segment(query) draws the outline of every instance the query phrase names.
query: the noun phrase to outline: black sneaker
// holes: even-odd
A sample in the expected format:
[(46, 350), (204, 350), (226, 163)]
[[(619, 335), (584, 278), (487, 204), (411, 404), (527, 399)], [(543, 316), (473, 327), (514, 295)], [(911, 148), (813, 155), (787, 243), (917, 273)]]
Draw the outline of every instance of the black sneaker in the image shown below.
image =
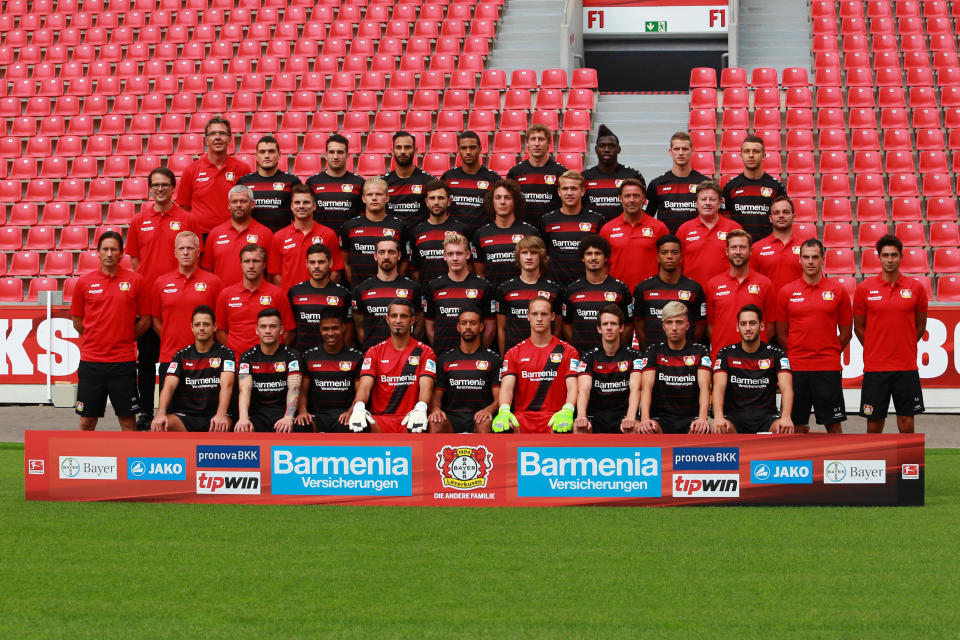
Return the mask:
[(152, 417), (146, 414), (142, 414), (138, 416), (136, 423), (136, 427), (138, 431), (150, 431), (151, 427)]

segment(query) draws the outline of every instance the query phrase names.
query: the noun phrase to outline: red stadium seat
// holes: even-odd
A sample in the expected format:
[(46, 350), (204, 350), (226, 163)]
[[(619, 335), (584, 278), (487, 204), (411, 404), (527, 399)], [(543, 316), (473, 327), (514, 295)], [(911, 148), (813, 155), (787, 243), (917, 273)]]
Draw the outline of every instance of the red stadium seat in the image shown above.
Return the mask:
[(6, 274), (13, 276), (35, 276), (39, 275), (40, 269), (40, 254), (35, 251), (18, 251), (11, 256), (10, 265)]
[(23, 302), (23, 284), (20, 279), (11, 277), (0, 278), (0, 302)]
[(905, 247), (902, 254), (901, 267), (902, 272), (914, 274), (927, 274), (930, 270), (930, 265), (928, 255), (926, 249), (911, 247)]
[[(936, 300), (944, 302), (960, 302), (960, 276), (952, 275), (945, 275), (937, 278), (937, 292)], [(2, 280), (0, 280), (0, 286), (2, 286)], [(4, 299), (0, 296), (0, 300)]]
[(366, 177), (380, 176), (386, 173), (386, 166), (384, 156), (379, 154), (362, 154), (359, 156), (356, 170), (359, 175)]
[(854, 194), (858, 197), (885, 197), (885, 190), (882, 176), (878, 174), (858, 174), (855, 178), (855, 183)]
[(869, 150), (876, 151), (880, 149), (880, 140), (878, 131), (871, 129), (864, 129), (851, 132), (850, 147), (853, 151), (858, 151)]
[(877, 174), (883, 172), (883, 157), (880, 153), (873, 151), (858, 151), (854, 153), (854, 159), (853, 170), (855, 174), (862, 173), (868, 173)]
[(919, 193), (916, 176), (915, 174), (894, 174), (889, 177), (889, 187), (888, 192), (890, 196), (894, 198), (899, 197), (917, 197)]
[(949, 273), (960, 273), (960, 250), (955, 247), (949, 248), (938, 248), (934, 250), (933, 261), (933, 272), (938, 274)]
[(848, 223), (829, 223), (824, 225), (823, 240), (824, 246), (828, 248), (854, 248), (854, 238), (852, 225)]
[(816, 199), (807, 197), (796, 197), (791, 199), (794, 205), (795, 222), (808, 222), (813, 224), (815, 228), (818, 217)]
[(922, 193), (925, 198), (932, 197), (949, 197), (953, 196), (953, 185), (949, 174), (945, 172), (941, 173), (929, 173), (923, 172)]
[(716, 130), (717, 126), (716, 117), (716, 111), (707, 109), (690, 110), (688, 128), (692, 130), (703, 129), (712, 130)]
[(955, 198), (933, 198), (926, 201), (926, 220), (929, 222), (940, 221), (944, 221), (948, 222), (957, 220), (957, 207)]
[(74, 271), (73, 264), (73, 254), (67, 251), (50, 252), (45, 255), (41, 271), (46, 276), (57, 276), (72, 275)]
[(691, 131), (690, 133), (692, 140), (693, 149), (705, 152), (713, 152), (717, 150), (717, 142), (715, 132), (703, 130), (698, 130), (696, 131)]
[(882, 236), (889, 233), (888, 227), (885, 224), (876, 222), (861, 222), (858, 228), (858, 246), (862, 248), (865, 247), (873, 247)]
[(860, 260), (860, 271), (863, 276), (879, 274), (881, 271), (881, 267), (876, 249), (868, 247), (861, 249)]
[(791, 197), (816, 197), (817, 193), (816, 184), (813, 175), (807, 174), (790, 174), (787, 180), (787, 190)]
[[(887, 151), (885, 158), (886, 171), (890, 174), (914, 173), (915, 169), (913, 159), (913, 155), (907, 152), (901, 151)], [(857, 152), (858, 154), (863, 153), (873, 153), (871, 152)]]
[(690, 73), (690, 80), (689, 84), (690, 88), (713, 88), (717, 87), (717, 77), (715, 69), (708, 67), (698, 67), (692, 69)]
[(56, 233), (53, 227), (45, 226), (32, 226), (27, 231), (27, 236), (24, 245), (24, 249), (31, 250), (49, 250), (54, 248), (55, 244), (55, 237)]
[(824, 197), (836, 197), (845, 198), (851, 195), (849, 175), (846, 173), (842, 174), (826, 174), (821, 176), (821, 181), (820, 194)]
[(935, 222), (929, 223), (930, 235), (930, 246), (935, 247), (955, 247), (960, 246), (960, 231), (956, 222)]
[(827, 249), (824, 264), (824, 272), (829, 275), (836, 274), (852, 274), (856, 273), (856, 266), (853, 249), (841, 248)]
[(824, 222), (848, 222), (852, 221), (851, 203), (848, 197), (837, 197), (835, 198), (824, 198), (822, 204), (822, 217)]

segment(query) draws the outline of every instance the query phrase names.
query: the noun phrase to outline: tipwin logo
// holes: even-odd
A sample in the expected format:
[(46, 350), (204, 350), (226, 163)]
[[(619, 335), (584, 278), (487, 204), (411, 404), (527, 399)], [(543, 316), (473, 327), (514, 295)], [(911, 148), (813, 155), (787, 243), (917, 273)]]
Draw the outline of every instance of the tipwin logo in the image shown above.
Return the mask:
[(493, 465), (492, 461), (493, 455), (484, 446), (474, 447), (459, 447), (445, 446), (437, 455), (436, 467), (441, 472), (443, 486), (465, 491), (482, 488), (487, 485), (488, 475)]
[(739, 497), (739, 476), (735, 474), (675, 474), (673, 476), (672, 497), (688, 498), (711, 497)]
[(202, 471), (196, 474), (196, 494), (229, 494), (260, 495), (260, 473), (236, 471), (232, 472)]

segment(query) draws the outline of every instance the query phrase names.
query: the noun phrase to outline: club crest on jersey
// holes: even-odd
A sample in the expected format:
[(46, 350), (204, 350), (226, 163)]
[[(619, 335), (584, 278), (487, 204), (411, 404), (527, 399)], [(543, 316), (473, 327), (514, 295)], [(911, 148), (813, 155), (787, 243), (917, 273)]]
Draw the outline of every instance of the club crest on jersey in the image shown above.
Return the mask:
[(678, 296), (680, 300), (690, 300), (692, 296), (692, 292), (687, 290), (681, 290), (678, 292)]
[(384, 228), (383, 231), (383, 235), (387, 237), (391, 237), (395, 236), (396, 232), (395, 229), (389, 228)]
[(469, 491), (485, 487), (492, 464), (493, 454), (488, 452), (486, 447), (455, 446), (444, 446), (437, 454), (436, 468), (440, 473), (444, 487), (450, 487), (462, 491)]
[(586, 222), (582, 222), (577, 226), (579, 226), (579, 230), (584, 232), (588, 232), (590, 231), (592, 226), (590, 223)]
[(725, 241), (727, 236), (727, 232), (725, 231), (718, 231), (717, 234), (717, 238), (722, 241)]
[(418, 194), (418, 195), (422, 193), (423, 187), (422, 185), (412, 185), (412, 191), (414, 194)]
[(283, 362), (276, 362), (275, 365), (275, 370), (278, 372), (285, 372), (286, 370), (286, 364)]
[(121, 291), (129, 291), (131, 288), (131, 283), (128, 281), (121, 281), (118, 286)]
[(489, 185), (489, 181), (477, 181), (476, 185), (478, 189), (483, 189), (483, 190), (487, 189)]
[(771, 364), (771, 360), (769, 359), (761, 359), (758, 363), (759, 368), (764, 370), (770, 368)]
[(354, 185), (350, 184), (341, 184), (341, 191), (349, 193), (354, 191), (353, 190)]
[(81, 401), (77, 401), (76, 404), (76, 411), (81, 412), (83, 411), (84, 407), (84, 403)]
[(327, 296), (326, 301), (329, 306), (339, 306), (340, 301), (339, 297), (335, 296)]
[(614, 181), (615, 187), (619, 189), (622, 184), (623, 184), (624, 180), (625, 179), (617, 179)]
[(761, 191), (761, 195), (764, 197), (771, 197), (773, 193), (773, 192), (772, 188), (766, 187), (762, 187), (760, 191)]
[(867, 416), (868, 416), (872, 415), (873, 411), (873, 409), (872, 405), (866, 404), (864, 404), (862, 410), (863, 414)]
[(683, 361), (686, 366), (693, 366), (696, 362), (696, 357), (692, 355), (687, 355), (683, 357)]
[(537, 292), (537, 296), (545, 298), (549, 300), (552, 299), (550, 292), (541, 290)]
[(489, 367), (489, 362), (480, 360), (478, 360), (475, 364), (477, 369), (480, 370), (487, 370)]
[(622, 361), (618, 362), (618, 368), (620, 372), (626, 372), (628, 368), (629, 364), (627, 361)]
[(749, 284), (748, 287), (748, 292), (751, 294), (759, 294), (760, 292), (760, 286), (757, 284)]
[(219, 367), (221, 363), (221, 359), (219, 358), (209, 358), (209, 363), (211, 367), (215, 368)]
[(396, 292), (396, 297), (400, 298), (404, 298), (408, 297), (409, 293), (409, 290), (405, 289), (396, 289), (395, 294)]
[(511, 238), (511, 239), (513, 243), (517, 243), (525, 237), (521, 234), (513, 234)]
[(226, 172), (225, 177), (226, 181), (234, 181), (235, 179), (235, 173), (233, 172)]
[(641, 231), (642, 236), (645, 237), (653, 237), (654, 233), (652, 228), (647, 227), (643, 227)]
[(603, 296), (605, 301), (610, 302), (614, 302), (616, 299), (616, 293), (614, 292), (604, 292)]
[(474, 289), (467, 289), (465, 292), (466, 297), (469, 298), (476, 298), (478, 294), (478, 290)]
[(178, 231), (181, 229), (181, 222), (179, 221), (173, 220), (169, 222), (169, 227), (171, 230)]
[(834, 293), (831, 291), (823, 291), (822, 294), (822, 299), (826, 301), (832, 301), (834, 298)]
[(257, 243), (259, 236), (256, 234), (247, 234), (246, 239), (248, 243)]
[(553, 363), (560, 363), (562, 360), (562, 354), (556, 353), (551, 353), (550, 356), (550, 361)]
[(271, 304), (272, 300), (272, 296), (268, 295), (262, 295), (264, 296), (260, 296), (259, 300), (260, 304), (265, 306)]
[(349, 371), (351, 368), (351, 362), (347, 361), (340, 361), (339, 363), (339, 367), (341, 371)]
[(688, 185), (688, 189), (689, 193), (696, 193), (697, 188), (697, 184), (692, 183)]
[(420, 360), (419, 356), (414, 356), (412, 355), (408, 357), (408, 363), (412, 366), (418, 366), (420, 362)]
[(203, 282), (198, 282), (194, 284), (195, 291), (200, 292), (206, 291), (207, 287), (207, 283)]
[(799, 255), (800, 253), (800, 246), (794, 246), (793, 248), (792, 246), (792, 251), (795, 255)]
[[(908, 289), (900, 289), (899, 294), (902, 298), (907, 299), (912, 298), (912, 290)], [(122, 287), (122, 283), (121, 283), (121, 289)]]
[(311, 240), (312, 244), (323, 244), (322, 239), (320, 236), (313, 236)]

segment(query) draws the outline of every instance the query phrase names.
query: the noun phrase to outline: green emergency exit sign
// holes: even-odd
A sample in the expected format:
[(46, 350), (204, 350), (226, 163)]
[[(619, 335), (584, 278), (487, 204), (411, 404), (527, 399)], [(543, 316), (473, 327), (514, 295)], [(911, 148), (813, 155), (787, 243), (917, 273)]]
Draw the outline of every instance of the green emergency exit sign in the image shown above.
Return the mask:
[(652, 32), (667, 32), (667, 21), (645, 21), (645, 32), (651, 33)]

